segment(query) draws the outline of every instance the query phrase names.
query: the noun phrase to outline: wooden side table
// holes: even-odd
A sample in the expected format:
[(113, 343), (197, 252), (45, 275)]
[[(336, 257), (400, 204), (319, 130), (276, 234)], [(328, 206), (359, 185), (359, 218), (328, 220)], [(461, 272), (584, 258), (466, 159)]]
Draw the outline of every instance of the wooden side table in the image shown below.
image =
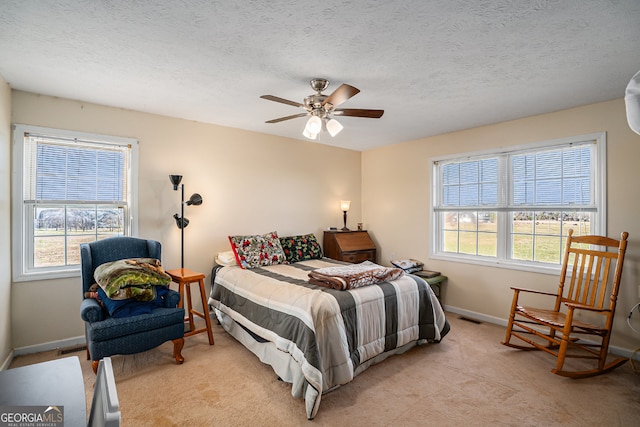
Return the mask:
[[(439, 301), (442, 303), (441, 296), (441, 287), (446, 280), (448, 276), (440, 275), (433, 277), (427, 277), (427, 274), (419, 271), (414, 273), (412, 273), (422, 278), (431, 286)], [(437, 288), (436, 290), (434, 286)]]
[(367, 260), (376, 263), (376, 246), (366, 230), (360, 230), (358, 231), (324, 231), (323, 244), (323, 252), (325, 257), (352, 263), (359, 263)]
[[(198, 333), (207, 332), (210, 346), (214, 344), (214, 340), (212, 331), (211, 320), (209, 314), (208, 304), (205, 292), (204, 281), (205, 275), (201, 273), (195, 272), (186, 268), (179, 268), (181, 269), (166, 270), (166, 273), (171, 277), (173, 282), (178, 284), (180, 297), (179, 307), (184, 307), (188, 315), (184, 320), (189, 322), (189, 331), (185, 333), (185, 337), (191, 336)], [(199, 312), (192, 307), (191, 292), (190, 284), (198, 282), (203, 309), (203, 312)], [(195, 329), (194, 315), (205, 319), (206, 328)]]

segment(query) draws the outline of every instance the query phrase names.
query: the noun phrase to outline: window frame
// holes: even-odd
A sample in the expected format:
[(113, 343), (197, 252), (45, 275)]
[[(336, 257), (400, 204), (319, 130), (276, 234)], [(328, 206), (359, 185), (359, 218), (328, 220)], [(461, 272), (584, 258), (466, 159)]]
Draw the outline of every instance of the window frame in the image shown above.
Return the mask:
[[(432, 259), (526, 271), (550, 274), (556, 274), (560, 271), (561, 263), (556, 264), (531, 261), (516, 260), (509, 258), (511, 233), (509, 218), (510, 211), (506, 209), (498, 209), (497, 232), (497, 249), (496, 257), (481, 256), (447, 252), (439, 250), (442, 241), (440, 217), (437, 207), (443, 184), (440, 181), (438, 163), (456, 160), (464, 160), (479, 159), (490, 156), (507, 156), (527, 151), (534, 152), (548, 148), (559, 147), (593, 140), (596, 146), (592, 163), (594, 201), (596, 208), (595, 219), (591, 225), (590, 234), (607, 235), (607, 207), (606, 202), (607, 198), (606, 143), (606, 132), (597, 132), (588, 134), (491, 149), (440, 156), (429, 159), (431, 180), (432, 179), (429, 211), (431, 217), (429, 245), (429, 257)], [(505, 164), (506, 170), (499, 177), (499, 181), (507, 178), (507, 183), (499, 186), (497, 193), (504, 192), (505, 201), (508, 205), (513, 189), (513, 184), (511, 180), (511, 164)]]
[[(75, 139), (83, 141), (90, 141), (108, 145), (129, 145), (131, 149), (129, 155), (129, 165), (127, 181), (127, 202), (124, 210), (125, 220), (124, 234), (130, 236), (136, 236), (138, 232), (138, 161), (139, 141), (133, 138), (97, 134), (20, 124), (13, 124), (12, 183), (12, 277), (14, 282), (19, 282), (74, 277), (78, 277), (80, 273), (80, 265), (48, 267), (30, 267), (28, 259), (33, 257), (34, 252), (33, 241), (35, 234), (33, 219), (28, 218), (29, 209), (26, 205), (24, 197), (25, 173), (25, 145), (24, 141), (26, 133), (31, 133), (65, 139)], [(67, 203), (61, 202), (62, 206), (73, 207), (74, 203)]]

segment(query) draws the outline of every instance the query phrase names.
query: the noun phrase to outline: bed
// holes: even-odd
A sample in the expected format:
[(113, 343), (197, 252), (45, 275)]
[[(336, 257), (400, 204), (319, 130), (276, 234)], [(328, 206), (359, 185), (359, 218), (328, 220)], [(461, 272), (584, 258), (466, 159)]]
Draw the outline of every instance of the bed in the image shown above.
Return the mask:
[(370, 366), (392, 355), (402, 353), (417, 345), (440, 342), (450, 328), (442, 309), (430, 286), (420, 277), (407, 274), (389, 282), (382, 282), (349, 290), (338, 290), (309, 283), (309, 272), (346, 263), (324, 258), (246, 269), (236, 266), (213, 266), (209, 303), (223, 328), (274, 370), (280, 379), (292, 385), (292, 396), (304, 399), (307, 419), (313, 419), (317, 413), (323, 394), (346, 384)]

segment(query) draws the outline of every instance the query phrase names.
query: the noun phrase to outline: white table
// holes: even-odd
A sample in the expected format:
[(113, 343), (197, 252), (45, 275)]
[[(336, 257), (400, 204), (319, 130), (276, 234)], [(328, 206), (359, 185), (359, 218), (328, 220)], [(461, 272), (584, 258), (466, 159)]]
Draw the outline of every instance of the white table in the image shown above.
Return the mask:
[(81, 366), (77, 356), (73, 356), (41, 363), (0, 371), (0, 402), (1, 412), (5, 412), (7, 406), (63, 406), (65, 427), (86, 426), (87, 422), (86, 413), (86, 399), (84, 383)]

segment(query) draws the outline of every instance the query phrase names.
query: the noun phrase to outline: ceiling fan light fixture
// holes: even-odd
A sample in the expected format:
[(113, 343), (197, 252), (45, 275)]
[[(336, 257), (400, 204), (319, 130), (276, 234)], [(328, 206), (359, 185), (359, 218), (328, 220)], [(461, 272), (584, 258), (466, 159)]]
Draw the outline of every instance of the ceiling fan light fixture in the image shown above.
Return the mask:
[(267, 121), (264, 123), (276, 123), (301, 117), (309, 117), (302, 133), (306, 138), (315, 140), (321, 132), (328, 132), (333, 138), (343, 129), (343, 125), (332, 117), (332, 115), (371, 118), (380, 118), (385, 110), (335, 108), (360, 92), (360, 90), (348, 84), (342, 84), (328, 96), (322, 93), (329, 85), (328, 80), (316, 78), (310, 81), (311, 86), (316, 93), (304, 98), (304, 104), (271, 95), (262, 95), (260, 98), (304, 109), (304, 113), (295, 114)]
[(343, 127), (340, 122), (336, 121), (338, 120), (331, 118), (326, 124), (326, 126), (327, 130), (332, 137), (335, 137), (343, 128)]
[(315, 133), (309, 132), (307, 128), (305, 127), (302, 134), (307, 138), (314, 140), (315, 140), (318, 134), (319, 133)]
[(305, 131), (312, 134), (317, 134), (321, 131), (322, 127), (322, 121), (320, 117), (314, 115), (314, 116), (310, 117), (305, 127)]

